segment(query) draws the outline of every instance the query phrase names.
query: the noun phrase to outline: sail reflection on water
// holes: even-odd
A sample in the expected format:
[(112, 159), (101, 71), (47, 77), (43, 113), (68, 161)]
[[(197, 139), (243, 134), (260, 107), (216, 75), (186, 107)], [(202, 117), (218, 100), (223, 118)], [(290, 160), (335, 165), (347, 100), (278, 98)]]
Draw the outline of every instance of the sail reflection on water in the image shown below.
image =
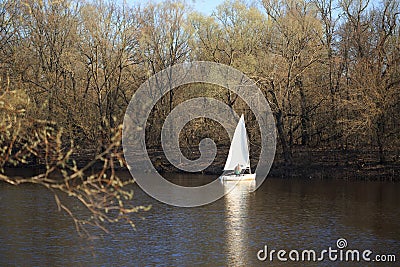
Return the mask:
[(252, 193), (255, 189), (256, 184), (255, 179), (251, 181), (242, 181), (238, 182), (234, 181), (223, 181), (224, 189), (228, 192), (225, 196), (225, 219), (227, 250), (230, 252), (226, 254), (231, 258), (227, 259), (230, 265), (241, 266), (245, 263), (250, 261), (247, 260), (249, 244), (247, 226), (249, 226), (249, 218), (248, 214), (249, 208), (249, 199)]

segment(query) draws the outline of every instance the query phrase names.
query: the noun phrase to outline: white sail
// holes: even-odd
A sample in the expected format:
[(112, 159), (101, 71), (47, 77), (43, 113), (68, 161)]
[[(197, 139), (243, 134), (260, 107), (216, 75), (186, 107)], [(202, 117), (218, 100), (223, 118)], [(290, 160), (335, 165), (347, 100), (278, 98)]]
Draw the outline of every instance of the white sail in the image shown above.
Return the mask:
[(250, 164), (248, 144), (247, 134), (244, 120), (244, 116), (242, 115), (236, 128), (234, 134), (231, 144), (227, 160), (224, 169), (225, 171), (230, 170), (234, 170), (238, 164), (244, 169), (250, 168)]

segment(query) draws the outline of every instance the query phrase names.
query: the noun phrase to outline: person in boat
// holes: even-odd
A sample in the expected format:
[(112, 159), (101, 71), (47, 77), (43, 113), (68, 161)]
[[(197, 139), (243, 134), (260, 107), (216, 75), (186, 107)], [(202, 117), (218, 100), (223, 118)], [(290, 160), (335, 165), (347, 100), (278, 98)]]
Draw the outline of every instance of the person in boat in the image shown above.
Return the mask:
[(237, 176), (239, 176), (241, 173), (241, 167), (239, 164), (235, 167), (234, 172), (236, 175)]

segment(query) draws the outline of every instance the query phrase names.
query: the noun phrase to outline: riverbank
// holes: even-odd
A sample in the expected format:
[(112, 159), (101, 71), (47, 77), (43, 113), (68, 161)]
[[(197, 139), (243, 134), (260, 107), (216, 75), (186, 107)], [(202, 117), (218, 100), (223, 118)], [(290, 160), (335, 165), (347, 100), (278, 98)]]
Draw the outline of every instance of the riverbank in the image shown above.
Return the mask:
[(294, 154), (292, 164), (288, 165), (280, 160), (275, 160), (269, 175), (273, 177), (288, 178), (323, 179), (351, 180), (374, 181), (381, 181), (400, 182), (400, 162), (393, 160), (381, 163), (376, 159), (376, 153), (370, 152), (332, 150), (330, 151), (316, 150), (310, 151), (298, 151)]
[[(267, 177), (274, 178), (291, 179), (289, 178), (319, 179), (351, 180), (400, 182), (400, 159), (394, 153), (389, 157), (388, 161), (382, 164), (378, 162), (375, 151), (337, 150), (320, 150), (316, 149), (312, 150), (297, 149), (293, 151), (292, 160), (290, 164), (283, 161), (281, 154), (277, 153), (270, 171)], [(148, 152), (155, 168), (161, 173), (183, 173), (180, 169), (170, 164), (160, 149), (149, 149)], [(214, 161), (211, 165), (201, 172), (202, 174), (218, 175), (222, 173), (228, 148), (218, 148), (218, 152)], [(45, 170), (45, 166), (38, 161), (21, 166), (15, 167), (8, 166), (5, 170), (8, 175), (19, 175), (18, 169), (31, 169), (35, 174)], [(76, 153), (72, 156), (76, 161), (78, 166), (82, 167), (93, 158), (93, 152), (89, 151), (82, 151), (82, 153)], [(200, 155), (198, 150), (194, 149), (182, 149), (182, 154), (191, 159), (197, 159)], [(258, 160), (257, 155), (252, 155), (252, 169), (255, 170)], [(91, 169), (94, 170), (102, 167), (101, 162), (94, 164)], [(125, 170), (125, 167), (116, 167), (121, 170)]]
[[(275, 154), (275, 159), (267, 177), (288, 179), (293, 178), (316, 179), (356, 180), (371, 181), (381, 181), (400, 182), (400, 159), (393, 152), (385, 163), (379, 163), (376, 151), (340, 150), (320, 150), (316, 149), (312, 150), (298, 149), (293, 150), (292, 163), (287, 163), (283, 161), (283, 156), (279, 153)], [(207, 174), (221, 174), (225, 161), (225, 157), (219, 157), (219, 153), (215, 161), (203, 172)], [(180, 171), (168, 164), (167, 160), (159, 156), (158, 161), (162, 162), (158, 168), (159, 171), (170, 172)], [(255, 170), (258, 160), (256, 155), (252, 155), (252, 169)]]

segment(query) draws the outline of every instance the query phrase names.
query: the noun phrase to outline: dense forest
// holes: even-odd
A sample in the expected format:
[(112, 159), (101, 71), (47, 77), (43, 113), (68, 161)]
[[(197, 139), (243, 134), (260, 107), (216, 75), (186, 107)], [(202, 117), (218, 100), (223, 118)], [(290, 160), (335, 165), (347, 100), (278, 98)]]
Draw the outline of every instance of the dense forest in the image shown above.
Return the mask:
[[(311, 149), (372, 151), (378, 163), (398, 161), (399, 154), (400, 84), (400, 50), (399, 1), (329, 0), (278, 1), (270, 0), (248, 3), (244, 1), (225, 1), (209, 16), (193, 11), (188, 3), (173, 1), (132, 5), (110, 1), (16, 1), (2, 0), (0, 6), (0, 90), (2, 161), (25, 161), (15, 153), (23, 148), (30, 153), (35, 152), (27, 146), (37, 147), (43, 139), (40, 129), (47, 129), (49, 135), (59, 136), (61, 146), (70, 146), (71, 142), (82, 150), (101, 152), (112, 142), (113, 135), (122, 121), (126, 107), (136, 89), (150, 76), (172, 65), (193, 60), (211, 61), (228, 65), (238, 69), (253, 79), (264, 93), (274, 114), (277, 130), (279, 154), (286, 163), (291, 163), (294, 150), (299, 147), (304, 150)], [(180, 102), (198, 93), (198, 86), (172, 90), (152, 111), (149, 133), (156, 133), (162, 125), (162, 119)], [(218, 98), (232, 107), (249, 112), (237, 96), (226, 89), (203, 85), (203, 94)], [(193, 139), (203, 134), (205, 120), (193, 122), (189, 130)], [(158, 136), (149, 134), (148, 145), (157, 144)], [(226, 137), (222, 143), (230, 143)]]
[[(121, 144), (121, 125), (126, 108), (132, 96), (141, 84), (154, 74), (170, 66), (196, 60), (217, 62), (236, 68), (254, 80), (268, 101), (275, 119), (277, 136), (276, 162), (282, 162), (286, 169), (305, 161), (329, 161), (334, 164), (331, 173), (335, 173), (344, 157), (342, 168), (355, 163), (351, 171), (379, 166), (380, 170), (392, 170), (391, 178), (397, 177), (400, 149), (400, 10), (399, 0), (370, 1), (366, 0), (302, 0), (226, 1), (215, 9), (210, 16), (192, 10), (191, 2), (169, 1), (131, 5), (125, 2), (65, 0), (0, 0), (0, 179), (11, 184), (30, 183), (42, 184), (54, 192), (58, 207), (72, 216), (79, 230), (86, 222), (102, 227), (104, 221), (112, 222), (125, 219), (132, 223), (129, 214), (149, 207), (132, 207), (124, 201), (132, 198), (132, 192), (123, 186), (132, 182), (121, 179), (114, 173), (115, 165), (124, 166)], [(218, 99), (245, 115), (252, 144), (257, 143), (257, 124), (251, 111), (238, 96), (226, 89), (210, 85), (195, 84), (172, 90), (154, 107), (148, 121), (147, 147), (159, 148), (159, 135), (164, 119), (179, 103), (197, 96), (206, 96)], [(212, 120), (198, 119), (189, 123), (181, 135), (181, 147), (196, 147), (203, 137), (209, 135), (221, 146), (229, 146), (228, 134)], [(93, 215), (90, 220), (83, 221), (75, 217), (69, 208), (63, 205), (58, 196), (59, 190), (77, 198)], [(25, 164), (42, 165), (46, 168), (35, 176), (28, 178), (17, 178), (4, 174), (4, 167), (20, 166)], [(54, 179), (51, 173), (56, 173), (65, 179)], [(308, 165), (300, 165), (302, 170), (311, 170)], [(85, 159), (83, 164), (76, 161), (83, 155)]]

